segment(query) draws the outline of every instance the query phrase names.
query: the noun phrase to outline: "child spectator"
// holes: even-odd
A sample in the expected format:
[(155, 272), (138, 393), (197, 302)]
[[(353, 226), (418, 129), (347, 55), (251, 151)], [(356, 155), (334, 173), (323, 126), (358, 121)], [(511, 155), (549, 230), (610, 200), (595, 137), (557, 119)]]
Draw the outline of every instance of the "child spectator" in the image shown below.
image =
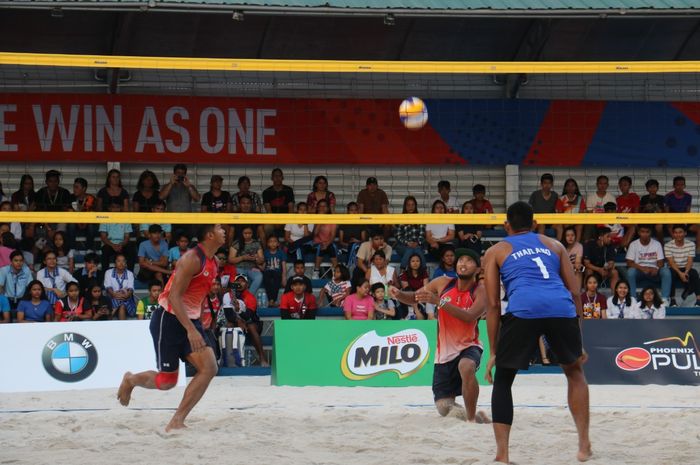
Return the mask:
[(26, 289), (33, 278), (31, 271), (25, 263), (24, 256), (21, 251), (15, 250), (10, 255), (10, 264), (0, 268), (0, 294), (4, 295), (9, 301), (11, 310), (16, 310), (20, 300), (24, 297)]
[(372, 264), (366, 274), (366, 278), (369, 279), (370, 286), (380, 282), (388, 290), (388, 286), (398, 286), (398, 277), (394, 267), (388, 265), (386, 257), (383, 252), (380, 250), (374, 253), (372, 260)]
[[(169, 244), (172, 239), (172, 225), (167, 223), (158, 223), (161, 228), (163, 237)], [(150, 211), (155, 214), (160, 214), (166, 212), (166, 203), (158, 198), (154, 203)], [(150, 223), (145, 223), (140, 225), (139, 230), (139, 235), (138, 242), (149, 238), (149, 229), (151, 225)], [(187, 225), (179, 225), (184, 232), (187, 236)]]
[(59, 322), (91, 320), (93, 316), (91, 308), (86, 311), (83, 307), (84, 300), (80, 295), (80, 287), (78, 283), (74, 282), (70, 282), (66, 287), (66, 296), (56, 302), (54, 306), (54, 321)]
[(39, 280), (35, 280), (29, 283), (23, 298), (19, 303), (17, 309), (17, 323), (48, 322), (52, 320), (52, 306), (45, 293), (43, 284)]
[(454, 248), (450, 247), (443, 250), (441, 255), (439, 265), (434, 271), (432, 279), (442, 276), (446, 276), (454, 278), (457, 278), (455, 267), (455, 253)]
[(55, 231), (52, 242), (49, 244), (49, 248), (56, 254), (57, 266), (67, 271), (72, 274), (74, 271), (74, 257), (75, 251), (69, 248), (66, 239), (65, 234), (61, 231)]
[(606, 297), (598, 292), (598, 278), (594, 275), (589, 275), (586, 279), (585, 291), (581, 294), (582, 308), (582, 314), (584, 319), (596, 319), (607, 318), (605, 311), (607, 307)]
[(343, 305), (345, 320), (374, 320), (374, 299), (370, 294), (370, 287), (369, 280), (365, 278), (359, 278), (356, 282), (355, 292), (349, 295), (345, 300)]
[(332, 280), (326, 283), (320, 291), (319, 298), (319, 305), (321, 306), (327, 301), (329, 306), (334, 307), (342, 307), (345, 299), (349, 294), (351, 287), (349, 271), (345, 265), (341, 264), (335, 266)]
[[(365, 277), (367, 272), (370, 268), (371, 262), (375, 253), (380, 250), (384, 252), (385, 257), (392, 257), (392, 247), (385, 243), (383, 232), (377, 228), (369, 232), (370, 240), (367, 241), (361, 244), (357, 251), (357, 255), (353, 261), (357, 264), (352, 274), (353, 278), (353, 282), (361, 277)], [(349, 262), (353, 260), (354, 259), (350, 259)]]
[[(104, 223), (99, 226), (100, 237), (103, 243), (101, 259), (102, 270), (108, 270), (111, 259), (116, 257), (116, 255), (121, 254), (126, 258), (128, 253), (129, 245), (129, 239), (133, 229), (132, 224), (122, 223)], [(121, 204), (116, 200), (109, 203), (109, 212), (117, 212), (121, 211)]]
[[(428, 274), (425, 266), (418, 255), (412, 255), (409, 259), (409, 267), (399, 276), (400, 286), (403, 291), (414, 292), (428, 284), (429, 280)], [(426, 313), (426, 308), (425, 304), (415, 302), (411, 306), (409, 310), (404, 304), (399, 304), (399, 310), (401, 310), (402, 316), (411, 319), (434, 319), (434, 312), (430, 313)]]
[(283, 294), (280, 303), (280, 313), (281, 319), (315, 319), (317, 308), (316, 300), (312, 294), (308, 292), (303, 278), (299, 276), (293, 276), (290, 280), (291, 291)]
[(374, 303), (374, 314), (376, 320), (393, 319), (396, 315), (395, 305), (392, 299), (385, 299), (386, 295), (386, 289), (382, 283), (375, 283), (370, 288)]
[(286, 255), (279, 247), (279, 241), (276, 236), (272, 235), (267, 238), (267, 247), (264, 253), (264, 258), (265, 262), (263, 274), (263, 281), (266, 294), (268, 298), (268, 307), (277, 307), (277, 300), (280, 289), (286, 284)]
[(149, 240), (142, 242), (139, 246), (138, 252), (139, 268), (138, 279), (143, 282), (148, 282), (154, 280), (164, 283), (172, 272), (168, 267), (168, 260), (169, 252), (167, 242), (161, 238), (162, 230), (159, 224), (153, 224), (149, 226)]
[(112, 313), (111, 300), (103, 295), (103, 288), (101, 284), (93, 284), (84, 302), (84, 308), (87, 312), (88, 309), (93, 312), (93, 320), (110, 320)]
[[(619, 223), (615, 224), (610, 224), (598, 225), (601, 227), (606, 227), (610, 229), (610, 242), (616, 249), (620, 247), (626, 247), (627, 245), (624, 241), (627, 236), (625, 232), (625, 228), (622, 224)], [(604, 207), (604, 213), (615, 213), (617, 208), (616, 204), (612, 202), (607, 202)]]
[[(319, 279), (320, 275), (320, 266), (324, 256), (330, 259), (332, 266), (338, 265), (338, 251), (335, 244), (335, 240), (337, 229), (337, 225), (333, 224), (317, 224), (314, 228), (311, 243), (315, 248), (315, 261), (313, 279)], [(319, 200), (317, 203), (317, 212), (319, 215), (330, 214), (329, 203), (325, 200)]]
[[(665, 205), (664, 198), (658, 195), (657, 194), (660, 185), (656, 179), (650, 179), (646, 181), (645, 186), (648, 194), (641, 197), (640, 204), (640, 213), (661, 213), (665, 211)], [(655, 234), (658, 241), (660, 242), (664, 242), (664, 228), (662, 224), (655, 224)]]
[(57, 266), (56, 252), (50, 251), (44, 255), (44, 265), (46, 266), (37, 272), (37, 278), (42, 284), (48, 300), (53, 306), (57, 301), (65, 296), (66, 284), (70, 282), (76, 282), (76, 279), (66, 270)]
[[(338, 242), (342, 250), (347, 256), (348, 260), (347, 261), (348, 266), (351, 266), (355, 263), (350, 263), (350, 258), (354, 259), (361, 244), (368, 240), (367, 232), (362, 224), (349, 224), (347, 225), (340, 225), (339, 230), (339, 240)], [(358, 206), (356, 202), (351, 202), (347, 204), (346, 210), (348, 214), (359, 214)]]
[(607, 299), (605, 318), (610, 319), (615, 319), (634, 318), (634, 314), (637, 304), (637, 300), (629, 293), (629, 284), (624, 280), (620, 280), (615, 287), (613, 295)]
[(163, 289), (163, 284), (159, 281), (153, 280), (148, 285), (148, 295), (139, 300), (136, 309), (136, 317), (140, 320), (150, 320), (153, 313), (159, 306), (158, 298)]
[[(478, 225), (468, 224), (456, 225), (456, 231), (459, 248), (467, 248), (473, 250), (481, 255), (483, 246), (481, 241), (482, 233), (482, 227)], [(470, 215), (474, 213), (473, 204), (467, 201), (463, 203), (461, 213), (463, 214)]]
[(662, 299), (657, 290), (651, 286), (643, 288), (641, 295), (641, 299), (637, 304), (634, 318), (643, 319), (664, 319), (666, 316), (666, 309)]
[[(453, 241), (455, 237), (455, 229), (454, 224), (429, 224), (425, 226), (426, 236), (426, 242), (429, 248), (428, 252), (433, 258), (437, 259), (444, 248), (453, 245)], [(446, 214), (446, 209), (445, 205), (441, 200), (437, 200), (432, 204), (431, 213), (436, 214)]]
[(88, 297), (90, 290), (94, 284), (101, 286), (105, 280), (103, 274), (98, 267), (99, 257), (94, 253), (87, 253), (84, 258), (84, 264), (83, 268), (78, 270), (73, 273), (73, 277), (77, 280), (80, 288), (81, 297)]
[(304, 280), (306, 288), (310, 293), (313, 288), (312, 282), (305, 274), (305, 262), (302, 260), (296, 260), (293, 264), (293, 268), (294, 274), (288, 278), (285, 287), (285, 293), (290, 292), (291, 288), (292, 278), (296, 277), (300, 277)]
[(242, 239), (233, 243), (229, 250), (228, 262), (236, 266), (238, 273), (246, 276), (250, 281), (250, 292), (255, 295), (262, 284), (263, 275), (260, 269), (264, 264), (264, 259), (263, 250), (260, 242), (253, 239), (253, 229), (247, 225), (242, 232)]
[[(312, 233), (314, 229), (314, 225), (310, 224), (290, 224), (292, 223), (284, 225), (284, 233), (285, 241), (288, 247), (288, 260), (299, 259), (303, 259), (304, 247), (312, 240)], [(302, 214), (307, 214), (307, 205), (304, 201), (297, 204), (297, 213)]]
[[(401, 259), (400, 265), (401, 269), (407, 269), (409, 257), (414, 254), (418, 254), (425, 263), (425, 258), (423, 249), (425, 234), (425, 225), (421, 224), (403, 224), (395, 226), (396, 249)], [(417, 202), (414, 196), (408, 196), (404, 199), (402, 213), (407, 214), (418, 214)]]
[(226, 248), (222, 248), (217, 251), (215, 255), (217, 262), (217, 277), (220, 280), (222, 289), (228, 289), (229, 285), (238, 273), (236, 267), (228, 262), (227, 257), (227, 252)]
[[(580, 191), (577, 181), (572, 178), (567, 178), (564, 184), (562, 195), (558, 200), (555, 209), (556, 213), (585, 213), (587, 210), (586, 203), (583, 196)], [(561, 240), (563, 233), (563, 228), (569, 225), (555, 225), (554, 227), (557, 232), (557, 238)], [(576, 237), (578, 241), (582, 240), (582, 225), (575, 225)]]
[(442, 180), (438, 182), (437, 188), (439, 196), (433, 200), (441, 200), (445, 205), (448, 213), (458, 213), (459, 209), (459, 205), (456, 196), (450, 196), (451, 190), (451, 185), (449, 181), (445, 180)]
[(107, 270), (105, 274), (104, 287), (108, 295), (111, 299), (111, 318), (116, 317), (121, 320), (125, 320), (127, 316), (132, 318), (136, 316), (136, 305), (134, 299), (134, 275), (127, 267), (126, 256), (122, 253), (118, 253), (115, 258), (115, 267)]
[[(558, 194), (552, 190), (554, 179), (552, 173), (543, 173), (540, 179), (540, 189), (535, 191), (531, 194), (528, 202), (532, 207), (534, 213), (555, 213), (558, 199)], [(544, 224), (538, 224), (538, 233), (544, 234), (545, 228)]]
[(309, 193), (307, 197), (307, 203), (309, 212), (316, 213), (317, 211), (318, 202), (322, 201), (326, 201), (328, 205), (328, 209), (330, 213), (335, 213), (336, 199), (335, 194), (328, 190), (328, 181), (326, 177), (321, 175), (322, 176), (316, 176), (313, 182), (312, 188), (312, 192)]
[(189, 250), (189, 246), (190, 242), (188, 235), (183, 231), (179, 231), (176, 235), (176, 245), (168, 250), (168, 261), (170, 265), (170, 269), (174, 270), (176, 266), (177, 260), (179, 260), (181, 256)]

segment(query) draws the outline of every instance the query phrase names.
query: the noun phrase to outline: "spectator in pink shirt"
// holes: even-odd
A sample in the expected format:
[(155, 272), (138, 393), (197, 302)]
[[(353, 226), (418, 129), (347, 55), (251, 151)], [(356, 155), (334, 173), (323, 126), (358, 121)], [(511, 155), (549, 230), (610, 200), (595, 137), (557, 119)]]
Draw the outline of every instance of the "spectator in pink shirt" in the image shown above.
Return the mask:
[(347, 297), (344, 302), (343, 306), (345, 318), (347, 320), (374, 320), (374, 300), (370, 293), (370, 287), (369, 280), (365, 278), (361, 278), (356, 283), (356, 291)]

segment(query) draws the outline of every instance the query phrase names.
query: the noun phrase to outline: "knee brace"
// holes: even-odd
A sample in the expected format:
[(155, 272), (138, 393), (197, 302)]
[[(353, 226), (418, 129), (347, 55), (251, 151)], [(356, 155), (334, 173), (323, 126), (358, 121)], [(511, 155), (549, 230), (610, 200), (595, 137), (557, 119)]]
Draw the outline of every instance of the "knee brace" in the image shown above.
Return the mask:
[[(157, 389), (162, 390), (169, 389), (177, 384), (178, 376), (178, 371), (173, 372), (158, 372), (155, 378), (155, 385)], [(168, 387), (164, 387), (165, 384)]]

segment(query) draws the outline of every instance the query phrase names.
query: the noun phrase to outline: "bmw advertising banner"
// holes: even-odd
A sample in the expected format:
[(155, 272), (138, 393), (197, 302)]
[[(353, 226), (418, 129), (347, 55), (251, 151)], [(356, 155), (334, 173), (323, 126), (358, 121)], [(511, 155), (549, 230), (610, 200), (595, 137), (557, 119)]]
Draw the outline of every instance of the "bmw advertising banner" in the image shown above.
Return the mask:
[(583, 328), (584, 345), (590, 357), (585, 367), (586, 375), (590, 384), (657, 384), (700, 385), (700, 359), (698, 347), (700, 336), (700, 320), (678, 319), (674, 320), (585, 320)]
[[(149, 321), (99, 321), (94, 322), (73, 322), (0, 325), (0, 353), (5, 354), (0, 360), (0, 392), (19, 392), (88, 389), (97, 388), (117, 388), (125, 371), (137, 372), (156, 369), (154, 348), (149, 329)], [(184, 385), (185, 377), (184, 366), (181, 362), (178, 385)]]

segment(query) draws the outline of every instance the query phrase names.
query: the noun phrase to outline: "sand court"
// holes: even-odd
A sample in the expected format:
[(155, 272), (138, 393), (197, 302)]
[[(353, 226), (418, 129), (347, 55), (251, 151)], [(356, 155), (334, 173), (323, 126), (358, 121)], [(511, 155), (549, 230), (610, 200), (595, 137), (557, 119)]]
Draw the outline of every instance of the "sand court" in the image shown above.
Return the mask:
[[(385, 388), (285, 387), (270, 386), (269, 377), (218, 377), (188, 419), (188, 430), (167, 435), (163, 430), (181, 397), (183, 387), (165, 393), (135, 389), (129, 409), (118, 405), (115, 390), (104, 389), (4, 395), (0, 403), (0, 464), (31, 464), (78, 463), (102, 465), (128, 463), (200, 464), (204, 463), (362, 465), (397, 463), (422, 464), (490, 464), (496, 451), (491, 426), (468, 424), (456, 417), (442, 418), (435, 412), (430, 387)], [(591, 386), (591, 435), (595, 454), (591, 464), (639, 464), (698, 463), (700, 452), (700, 398), (697, 387), (675, 386)], [(511, 459), (519, 464), (575, 464), (575, 428), (566, 406), (564, 377), (552, 375), (518, 376), (514, 390), (515, 416), (511, 440)], [(479, 407), (490, 413), (490, 387), (482, 387)]]

